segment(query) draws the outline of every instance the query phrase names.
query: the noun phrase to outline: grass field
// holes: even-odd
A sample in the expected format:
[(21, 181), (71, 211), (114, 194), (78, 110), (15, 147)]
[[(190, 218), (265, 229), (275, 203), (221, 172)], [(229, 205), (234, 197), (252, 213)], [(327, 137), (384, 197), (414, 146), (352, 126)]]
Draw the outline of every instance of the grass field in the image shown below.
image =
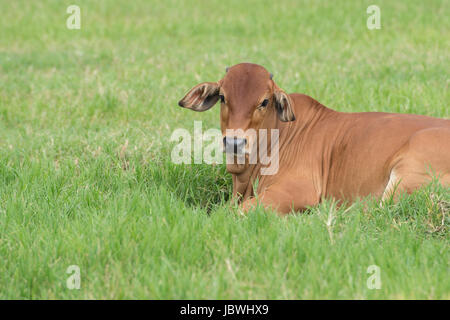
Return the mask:
[[(370, 1), (139, 1), (104, 1), (72, 0), (50, 1), (0, 0), (0, 223), (0, 298), (101, 299), (119, 298), (294, 299), (373, 299), (450, 298), (448, 217), (450, 192), (435, 184), (395, 204), (359, 203), (347, 210), (328, 201), (306, 213), (282, 217), (258, 210), (243, 218), (227, 205), (232, 181), (223, 166), (172, 164), (170, 134), (177, 128), (193, 129), (193, 120), (203, 120), (203, 128), (219, 128), (219, 108), (200, 114), (177, 107), (178, 100), (196, 83), (221, 79), (226, 67), (244, 61), (264, 65), (287, 92), (307, 93), (328, 107), (341, 111), (381, 111), (423, 114), (449, 118), (450, 28), (450, 1)], [(81, 30), (68, 30), (66, 8), (73, 3), (81, 7)], [(376, 3), (381, 9), (381, 30), (368, 30), (366, 7)], [(79, 290), (66, 288), (68, 266), (79, 265), (82, 285)], [(367, 268), (372, 265), (380, 267), (381, 289), (369, 289)]]

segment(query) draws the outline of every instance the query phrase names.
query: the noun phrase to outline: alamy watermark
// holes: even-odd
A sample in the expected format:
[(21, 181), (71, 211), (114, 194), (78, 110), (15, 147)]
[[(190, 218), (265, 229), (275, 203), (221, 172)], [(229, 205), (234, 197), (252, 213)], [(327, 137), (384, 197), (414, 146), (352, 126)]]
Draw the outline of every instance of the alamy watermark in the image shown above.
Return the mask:
[[(249, 129), (245, 130), (239, 129), (226, 129), (224, 136), (219, 129), (209, 129), (203, 132), (202, 121), (194, 121), (194, 128), (193, 135), (187, 129), (179, 128), (172, 133), (170, 140), (177, 143), (172, 150), (171, 155), (172, 162), (178, 164), (199, 164), (203, 163), (210, 164), (222, 164), (224, 158), (223, 154), (225, 151), (226, 157), (226, 164), (261, 164), (261, 175), (273, 175), (278, 172), (279, 158), (279, 133), (278, 129)], [(230, 146), (226, 146), (226, 138), (234, 143)], [(235, 141), (242, 141), (242, 145), (238, 145)]]
[(381, 29), (381, 12), (380, 8), (376, 5), (372, 5), (368, 6), (366, 11), (369, 16), (367, 19), (367, 27), (369, 30), (380, 29)]
[(67, 7), (66, 12), (66, 13), (71, 15), (67, 18), (66, 23), (67, 28), (72, 30), (75, 29), (80, 29), (81, 27), (81, 11), (79, 6), (75, 5), (71, 5)]
[(71, 265), (67, 268), (66, 273), (71, 275), (66, 279), (66, 285), (69, 290), (80, 289), (81, 285), (81, 276), (80, 267), (77, 265)]
[(367, 274), (371, 274), (367, 280), (367, 288), (372, 290), (377, 289), (381, 289), (382, 284), (381, 279), (381, 274), (380, 267), (376, 265), (370, 265), (367, 269)]

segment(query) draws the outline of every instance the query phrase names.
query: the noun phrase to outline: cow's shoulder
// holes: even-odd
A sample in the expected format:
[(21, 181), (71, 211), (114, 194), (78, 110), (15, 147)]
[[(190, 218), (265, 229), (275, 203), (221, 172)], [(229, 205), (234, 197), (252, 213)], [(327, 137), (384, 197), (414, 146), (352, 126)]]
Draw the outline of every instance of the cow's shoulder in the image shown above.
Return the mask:
[(303, 104), (307, 104), (318, 103), (318, 101), (317, 101), (311, 97), (305, 94), (297, 93), (293, 93), (289, 94), (290, 97), (296, 105), (298, 104), (302, 105)]

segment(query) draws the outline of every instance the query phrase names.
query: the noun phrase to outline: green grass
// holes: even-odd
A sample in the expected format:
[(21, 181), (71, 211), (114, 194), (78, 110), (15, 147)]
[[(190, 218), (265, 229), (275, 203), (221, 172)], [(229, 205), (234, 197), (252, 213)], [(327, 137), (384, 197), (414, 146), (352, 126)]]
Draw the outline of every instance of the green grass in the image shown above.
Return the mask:
[[(450, 5), (449, 1), (375, 1), (381, 8), (381, 30), (366, 29), (366, 8), (374, 1), (184, 1), (14, 1), (0, 0), (0, 235), (0, 298), (106, 298), (148, 298), (152, 299), (189, 298), (272, 298), (303, 299), (450, 298), (448, 213), (449, 191), (434, 185), (398, 202), (380, 207), (375, 200), (356, 204), (347, 210), (326, 202), (309, 212), (282, 218), (259, 209), (242, 218), (227, 204), (232, 184), (223, 165), (176, 165), (170, 162), (170, 136), (175, 128), (193, 129), (193, 120), (203, 120), (203, 129), (220, 127), (218, 107), (201, 114), (178, 108), (177, 101), (194, 85), (202, 81), (214, 81), (223, 76), (226, 67), (243, 61), (265, 65), (285, 91), (309, 94), (328, 107), (343, 111), (380, 111), (424, 114), (439, 117), (449, 117)], [(66, 7), (72, 3), (81, 6), (81, 30), (66, 29)], [(68, 290), (66, 268), (77, 264), (81, 271), (81, 290)], [(370, 264), (380, 266), (382, 286), (380, 290), (369, 290), (366, 284)]]

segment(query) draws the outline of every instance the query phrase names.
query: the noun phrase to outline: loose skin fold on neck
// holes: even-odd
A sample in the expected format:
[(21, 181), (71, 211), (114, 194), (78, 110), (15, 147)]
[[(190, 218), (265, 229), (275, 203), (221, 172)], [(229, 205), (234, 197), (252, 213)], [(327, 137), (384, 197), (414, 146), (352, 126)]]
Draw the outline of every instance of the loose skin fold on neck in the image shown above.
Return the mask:
[[(296, 120), (289, 122), (282, 122), (276, 117), (268, 117), (273, 122), (265, 125), (271, 129), (279, 129), (279, 169), (277, 173), (273, 175), (261, 175), (261, 165), (259, 160), (257, 164), (251, 164), (241, 173), (232, 175), (233, 181), (233, 198), (237, 199), (241, 202), (255, 196), (254, 184), (257, 183), (257, 189), (256, 193), (259, 193), (274, 183), (280, 175), (284, 175), (288, 171), (293, 170), (298, 171), (300, 167), (297, 160), (310, 143), (314, 143), (313, 134), (315, 127), (320, 126), (320, 122), (332, 114), (338, 114), (338, 112), (329, 109), (310, 97), (302, 94), (289, 94), (294, 103), (294, 111)], [(318, 160), (315, 165), (320, 165), (322, 155), (318, 154), (312, 157)], [(270, 141), (268, 138), (267, 150), (271, 150)], [(309, 166), (314, 163), (304, 163), (304, 169)], [(324, 188), (318, 183), (318, 191)], [(309, 173), (305, 172), (303, 174), (307, 175)]]

